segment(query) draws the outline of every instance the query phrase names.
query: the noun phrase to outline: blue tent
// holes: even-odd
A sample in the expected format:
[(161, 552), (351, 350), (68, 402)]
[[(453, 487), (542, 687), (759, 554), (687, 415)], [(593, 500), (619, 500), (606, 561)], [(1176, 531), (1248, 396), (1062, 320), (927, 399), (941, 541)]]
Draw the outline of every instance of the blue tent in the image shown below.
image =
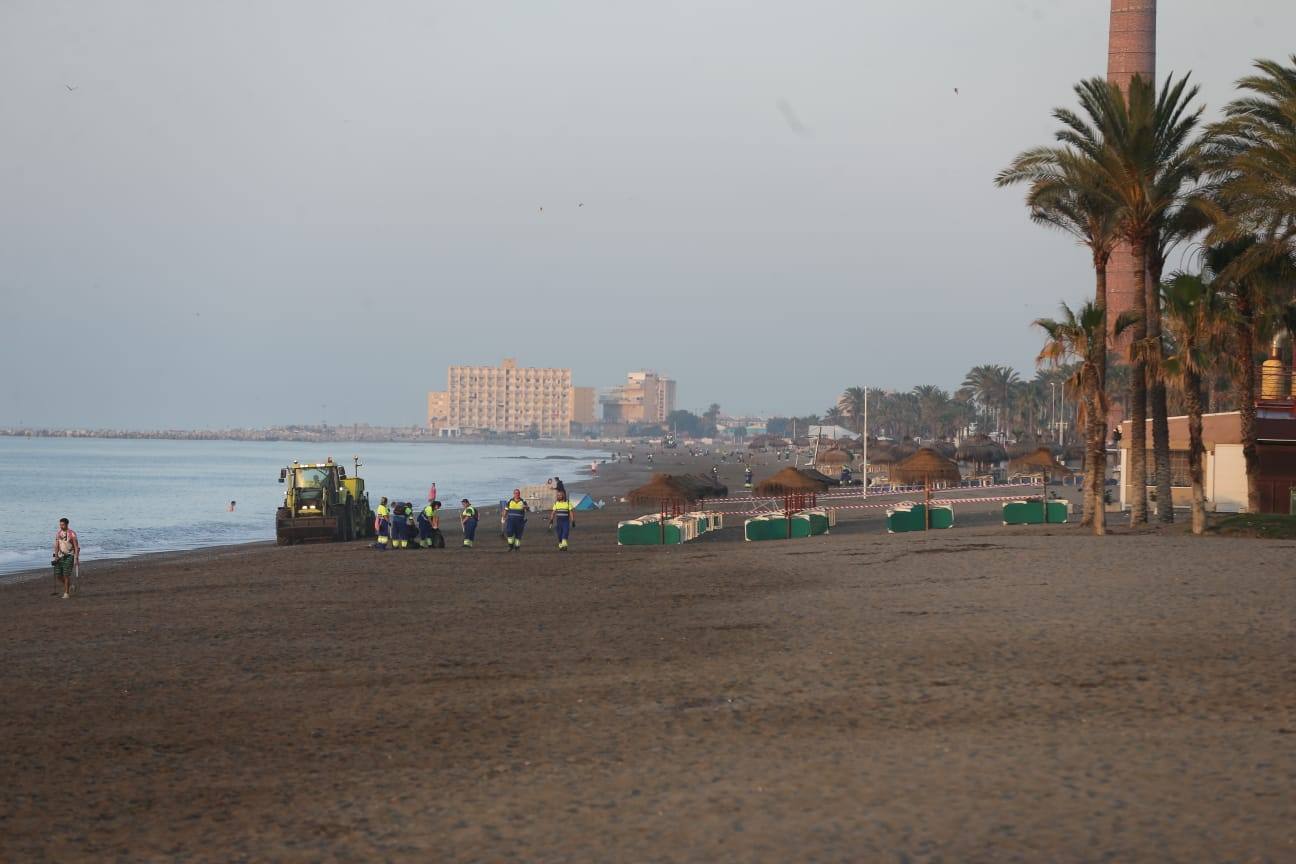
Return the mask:
[(575, 492), (570, 495), (570, 500), (574, 505), (574, 509), (578, 511), (590, 511), (596, 509), (596, 505), (591, 496), (585, 493)]

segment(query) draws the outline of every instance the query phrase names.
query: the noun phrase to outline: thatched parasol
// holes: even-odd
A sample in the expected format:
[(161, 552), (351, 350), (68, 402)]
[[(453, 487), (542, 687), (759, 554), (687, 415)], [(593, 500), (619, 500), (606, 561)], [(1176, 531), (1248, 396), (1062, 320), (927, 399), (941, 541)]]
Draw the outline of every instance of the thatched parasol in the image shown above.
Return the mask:
[(798, 492), (824, 492), (829, 486), (829, 481), (821, 475), (815, 476), (819, 472), (812, 472), (792, 467), (786, 467), (755, 486), (755, 494), (763, 496), (774, 496)]
[(893, 483), (905, 485), (918, 484), (928, 481), (959, 483), (961, 477), (957, 464), (929, 448), (921, 448), (913, 455), (892, 466), (890, 470), (890, 478)]
[(626, 497), (631, 503), (655, 505), (667, 500), (678, 500), (684, 502), (690, 502), (709, 497), (722, 497), (727, 495), (727, 488), (709, 479), (692, 475), (674, 475), (658, 473), (653, 475), (648, 483), (629, 492)]
[(840, 470), (841, 466), (848, 464), (852, 461), (852, 455), (842, 449), (831, 449), (819, 453), (815, 460), (817, 467), (824, 467)]
[(957, 450), (957, 446), (951, 442), (942, 440), (931, 442), (927, 445), (925, 445), (934, 450), (947, 459), (952, 459), (956, 458)]
[(965, 440), (957, 450), (956, 457), (959, 461), (971, 463), (980, 466), (993, 465), (1003, 461), (1007, 458), (1004, 448), (988, 436), (983, 434), (979, 434), (971, 438)]
[(910, 441), (899, 442), (887, 440), (883, 441), (870, 442), (869, 449), (869, 464), (894, 464), (914, 454), (917, 449)]
[(1049, 479), (1059, 480), (1069, 478), (1072, 473), (1069, 469), (1058, 463), (1048, 447), (1040, 447), (1032, 452), (1013, 459), (1009, 462), (1009, 472), (1014, 474), (1043, 473), (1048, 475)]
[(1061, 449), (1058, 445), (1040, 441), (1034, 436), (1026, 436), (1009, 445), (1005, 449), (1007, 457), (1011, 460), (1033, 453), (1041, 449), (1046, 449), (1055, 454), (1059, 453)]

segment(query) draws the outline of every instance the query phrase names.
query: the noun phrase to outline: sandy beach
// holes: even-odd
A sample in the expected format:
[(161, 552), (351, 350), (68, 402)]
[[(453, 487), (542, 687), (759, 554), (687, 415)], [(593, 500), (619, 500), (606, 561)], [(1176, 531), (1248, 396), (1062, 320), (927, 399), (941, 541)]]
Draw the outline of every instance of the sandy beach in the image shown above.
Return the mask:
[[(522, 553), (510, 553), (489, 532), (478, 548), (379, 554), (358, 544), (285, 548), (256, 545), (94, 564), (76, 601), (54, 600), (52, 577), (3, 586), (0, 860), (374, 861), (1296, 861), (1296, 668), (1292, 542), (1189, 537), (1179, 531), (1092, 539), (1074, 526), (1003, 528), (992, 505), (962, 507), (954, 531), (887, 536), (879, 515), (847, 516), (830, 536), (783, 543), (744, 544), (736, 527), (679, 548), (617, 548), (612, 527), (637, 511), (617, 504), (579, 519), (571, 554), (557, 554), (535, 520)], [(652, 470), (638, 457), (634, 465), (605, 466), (588, 490), (606, 499)]]

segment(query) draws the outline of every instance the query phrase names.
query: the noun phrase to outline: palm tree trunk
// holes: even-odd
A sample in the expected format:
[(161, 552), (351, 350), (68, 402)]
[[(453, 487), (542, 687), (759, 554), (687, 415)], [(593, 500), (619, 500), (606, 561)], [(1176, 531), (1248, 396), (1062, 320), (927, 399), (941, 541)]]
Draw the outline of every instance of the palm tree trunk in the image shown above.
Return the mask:
[(1201, 375), (1195, 372), (1187, 371), (1185, 375), (1185, 398), (1188, 417), (1189, 439), (1189, 471), (1192, 488), (1192, 505), (1191, 518), (1193, 535), (1204, 534), (1206, 521), (1205, 496), (1204, 492), (1202, 394)]
[(1094, 408), (1088, 419), (1088, 433), (1086, 444), (1087, 493), (1085, 499), (1091, 510), (1094, 534), (1100, 536), (1105, 534), (1105, 501), (1107, 417), (1105, 407), (1106, 368), (1108, 347), (1107, 303), (1107, 270), (1110, 254), (1100, 252), (1095, 260), (1096, 304), (1103, 314), (1092, 348), (1094, 376), (1093, 394)]
[(1238, 287), (1238, 308), (1240, 320), (1237, 329), (1238, 353), (1241, 366), (1239, 378), (1239, 403), (1241, 434), (1247, 483), (1247, 508), (1249, 513), (1259, 513), (1261, 508), (1258, 479), (1259, 466), (1256, 439), (1256, 370), (1255, 358), (1256, 327), (1254, 306), (1249, 286), (1243, 284)]
[[(1154, 363), (1152, 379), (1149, 383), (1149, 394), (1151, 406), (1158, 521), (1167, 524), (1174, 521), (1171, 477), (1167, 390), (1160, 363)], [(1163, 263), (1159, 253), (1154, 252), (1149, 258), (1150, 270), (1146, 279), (1145, 312), (1148, 322), (1148, 338), (1153, 341), (1153, 354), (1158, 361), (1163, 358), (1161, 315), (1159, 286)]]
[[(1129, 476), (1121, 479), (1127, 485), (1131, 496), (1130, 525), (1135, 526), (1147, 524), (1148, 518), (1146, 479), (1147, 439), (1147, 389), (1146, 364), (1140, 359), (1131, 358), (1130, 379), (1130, 415), (1131, 421), (1130, 450), (1128, 464)], [(1140, 241), (1131, 245), (1136, 273), (1142, 281), (1140, 296), (1146, 297), (1148, 276), (1146, 265), (1146, 242)], [(1147, 336), (1148, 324), (1145, 311), (1133, 324), (1132, 341), (1140, 344)]]

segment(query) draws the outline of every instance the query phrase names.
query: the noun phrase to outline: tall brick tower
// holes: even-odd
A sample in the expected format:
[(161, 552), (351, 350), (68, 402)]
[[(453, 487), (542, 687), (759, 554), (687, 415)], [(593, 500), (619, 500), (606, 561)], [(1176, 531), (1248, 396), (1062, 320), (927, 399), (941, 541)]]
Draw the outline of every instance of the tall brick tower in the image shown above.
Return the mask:
[[(1156, 73), (1156, 0), (1111, 0), (1108, 70), (1108, 79), (1127, 93), (1130, 80), (1137, 74), (1148, 80), (1154, 80)], [(1113, 327), (1122, 312), (1143, 308), (1143, 299), (1140, 295), (1140, 282), (1131, 252), (1126, 244), (1120, 244), (1109, 262), (1107, 297), (1108, 329)], [(1128, 357), (1129, 333), (1111, 346), (1123, 360)], [(1122, 420), (1119, 405), (1113, 401), (1109, 429)]]

